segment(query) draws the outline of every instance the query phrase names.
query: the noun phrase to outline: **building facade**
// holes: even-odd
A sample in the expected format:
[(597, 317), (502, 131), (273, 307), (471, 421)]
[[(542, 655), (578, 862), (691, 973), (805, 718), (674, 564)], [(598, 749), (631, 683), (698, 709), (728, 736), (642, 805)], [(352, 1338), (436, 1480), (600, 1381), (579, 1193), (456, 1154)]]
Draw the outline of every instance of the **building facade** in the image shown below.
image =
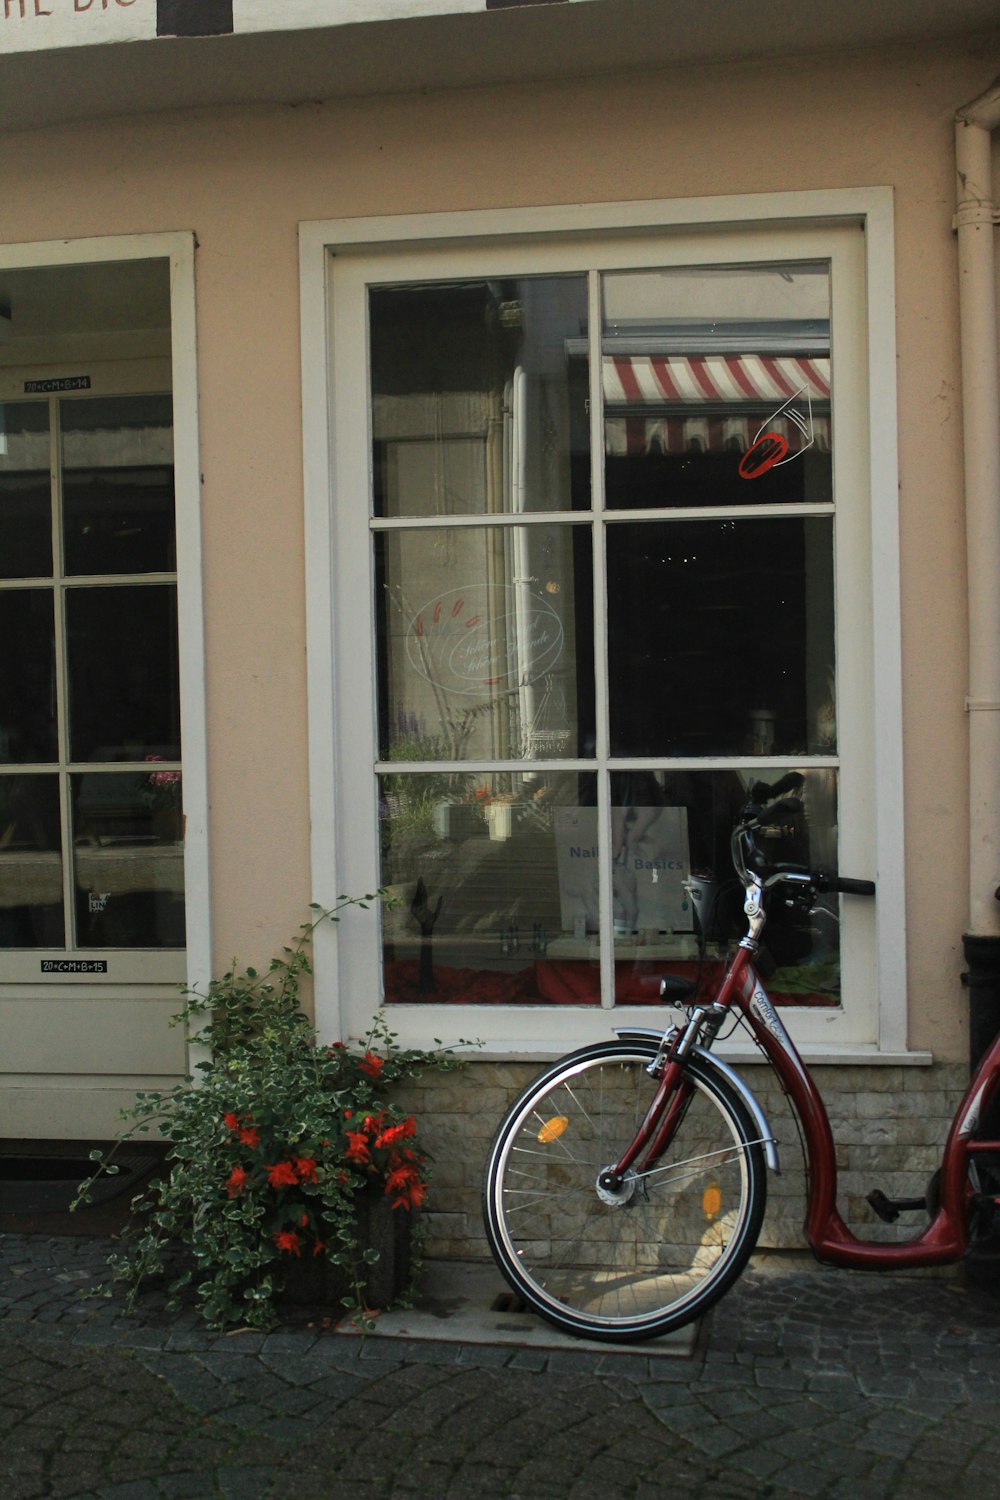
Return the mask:
[[(833, 1099), (851, 1213), (869, 1188), (922, 1185), (968, 1069), (969, 997), (961, 976), (1000, 936), (997, 562), (996, 94), (1000, 34), (973, 0), (941, 24), (932, 5), (892, 21), (819, 4), (775, 37), (764, 6), (721, 7), (711, 25), (680, 4), (625, 0), (357, 4), (338, 26), (314, 0), (285, 0), (278, 23), (260, 0), (7, 1), (0, 24), (5, 141), (0, 239), (0, 606), (6, 621), (0, 754), (0, 1134), (16, 1138), (106, 1139), (122, 1102), (186, 1072), (185, 1037), (169, 1024), (180, 982), (200, 982), (232, 957), (267, 959), (318, 903), (385, 886), (399, 901), (318, 934), (314, 1006), (323, 1037), (358, 1036), (379, 1004), (406, 1042), (480, 1038), (474, 1065), (420, 1093), (439, 1163), (434, 1249), (477, 1253), (478, 1164), (510, 1090), (538, 1062), (625, 1021), (652, 1022), (662, 973), (706, 971), (739, 929), (727, 859), (729, 825), (755, 781), (803, 774), (806, 815), (783, 830), (776, 853), (878, 882), (876, 902), (850, 898), (774, 929), (775, 995)], [(778, 1196), (771, 1238), (794, 1242), (797, 1207)]]

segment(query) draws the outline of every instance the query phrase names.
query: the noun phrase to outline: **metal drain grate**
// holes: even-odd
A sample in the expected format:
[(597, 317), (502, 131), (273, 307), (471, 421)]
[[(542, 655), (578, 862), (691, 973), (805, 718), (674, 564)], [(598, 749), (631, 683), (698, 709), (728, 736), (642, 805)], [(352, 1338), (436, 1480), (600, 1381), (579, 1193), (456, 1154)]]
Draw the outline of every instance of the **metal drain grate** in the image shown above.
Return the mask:
[(490, 1311), (499, 1313), (520, 1314), (527, 1312), (528, 1307), (523, 1297), (512, 1291), (505, 1291), (498, 1294), (490, 1305)]

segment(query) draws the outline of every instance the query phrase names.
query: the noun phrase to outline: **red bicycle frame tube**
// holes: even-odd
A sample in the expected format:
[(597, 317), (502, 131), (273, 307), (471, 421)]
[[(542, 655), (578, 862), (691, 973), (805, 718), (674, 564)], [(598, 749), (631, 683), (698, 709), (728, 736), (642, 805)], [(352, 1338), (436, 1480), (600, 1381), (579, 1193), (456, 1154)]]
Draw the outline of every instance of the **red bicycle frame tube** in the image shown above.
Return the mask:
[[(837, 1209), (837, 1174), (834, 1139), (825, 1106), (813, 1080), (759, 980), (748, 948), (741, 947), (728, 967), (714, 1003), (726, 1010), (738, 1008), (779, 1078), (801, 1124), (807, 1162), (808, 1196), (804, 1232), (816, 1258), (840, 1266), (877, 1270), (945, 1264), (959, 1260), (968, 1248), (971, 1199), (968, 1170), (972, 1154), (1000, 1154), (1000, 1141), (975, 1139), (975, 1132), (1000, 1083), (1000, 1035), (984, 1057), (957, 1110), (948, 1133), (941, 1164), (939, 1208), (923, 1231), (908, 1243), (889, 1243), (861, 1240), (846, 1226)], [(684, 1087), (683, 1062), (671, 1061), (666, 1066), (659, 1089), (634, 1141), (617, 1167), (623, 1174), (649, 1144), (647, 1163), (663, 1152), (681, 1118), (691, 1089)]]
[(727, 973), (719, 998), (721, 1003), (738, 1006), (780, 1080), (801, 1122), (808, 1168), (808, 1199), (804, 1230), (809, 1245), (819, 1259), (839, 1265), (873, 1270), (946, 1264), (960, 1259), (967, 1248), (970, 1191), (968, 1182), (969, 1156), (974, 1152), (1000, 1152), (1000, 1142), (974, 1140), (974, 1132), (1000, 1081), (1000, 1036), (986, 1054), (956, 1112), (944, 1147), (940, 1177), (940, 1204), (931, 1221), (913, 1240), (901, 1244), (861, 1240), (845, 1225), (837, 1209), (837, 1174), (834, 1141), (828, 1115), (818, 1090), (755, 972), (749, 951), (741, 948)]

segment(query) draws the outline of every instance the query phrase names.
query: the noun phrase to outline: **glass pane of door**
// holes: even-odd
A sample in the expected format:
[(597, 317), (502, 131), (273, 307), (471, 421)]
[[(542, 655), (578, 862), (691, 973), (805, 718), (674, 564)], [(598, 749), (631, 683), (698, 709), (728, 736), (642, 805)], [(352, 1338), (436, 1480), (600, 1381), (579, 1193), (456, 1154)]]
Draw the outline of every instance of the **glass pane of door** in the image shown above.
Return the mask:
[(65, 940), (59, 794), (59, 784), (56, 775), (0, 775), (0, 948), (61, 947)]
[(172, 402), (167, 394), (96, 399), (64, 400), (61, 404), (65, 568), (68, 575), (139, 573), (171, 571), (175, 568), (172, 430)]
[(57, 760), (57, 725), (54, 610), (52, 588), (18, 588), (0, 591), (0, 639), (4, 645), (0, 655), (0, 762), (25, 764)]
[(0, 578), (41, 578), (50, 576), (52, 569), (52, 534), (50, 480), (51, 463), (48, 406), (45, 402), (0, 403)]
[(71, 777), (74, 839), (73, 847), (77, 947), (135, 948), (182, 947), (184, 943), (184, 866), (181, 805), (181, 779), (179, 771), (152, 766), (146, 771), (80, 773)]
[(89, 760), (139, 760), (151, 755), (173, 760), (180, 756), (180, 729), (175, 586), (150, 584), (67, 589), (66, 604), (71, 759), (78, 762)]

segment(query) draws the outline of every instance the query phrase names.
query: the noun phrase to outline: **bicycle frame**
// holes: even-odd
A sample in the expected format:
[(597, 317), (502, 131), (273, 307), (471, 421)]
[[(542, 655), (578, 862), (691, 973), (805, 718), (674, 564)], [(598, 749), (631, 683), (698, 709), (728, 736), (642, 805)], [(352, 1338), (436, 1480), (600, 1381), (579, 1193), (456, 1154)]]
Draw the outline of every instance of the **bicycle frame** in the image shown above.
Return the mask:
[[(846, 1226), (837, 1209), (837, 1174), (834, 1137), (822, 1097), (757, 975), (750, 945), (740, 945), (710, 1006), (713, 1036), (727, 1013), (739, 1011), (778, 1077), (800, 1123), (805, 1147), (808, 1184), (805, 1236), (817, 1259), (842, 1266), (874, 1270), (941, 1265), (959, 1260), (968, 1248), (971, 1199), (969, 1170), (972, 1154), (1000, 1154), (1000, 1140), (978, 1140), (974, 1134), (1000, 1082), (1000, 1035), (985, 1055), (955, 1114), (944, 1147), (940, 1175), (940, 1203), (927, 1227), (910, 1242), (894, 1243), (861, 1240)], [(614, 1171), (624, 1173), (648, 1145), (647, 1162), (655, 1160), (665, 1147), (683, 1113), (686, 1098), (679, 1044), (686, 1032), (677, 1032), (657, 1094), (639, 1133)]]

